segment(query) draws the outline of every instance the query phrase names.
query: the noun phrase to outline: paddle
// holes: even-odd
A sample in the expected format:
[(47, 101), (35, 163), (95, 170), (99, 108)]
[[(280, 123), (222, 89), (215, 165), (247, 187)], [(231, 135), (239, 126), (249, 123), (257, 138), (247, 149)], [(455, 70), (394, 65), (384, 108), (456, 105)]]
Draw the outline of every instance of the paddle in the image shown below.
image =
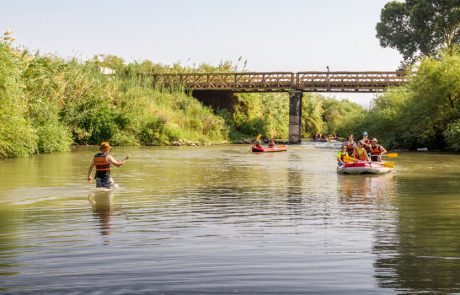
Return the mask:
[[(347, 156), (344, 157), (344, 162), (349, 163), (355, 162), (357, 160), (353, 157)], [(382, 162), (384, 163), (380, 163), (385, 167), (390, 168), (394, 168), (395, 166), (396, 165), (392, 162)], [(375, 162), (378, 163), (380, 162)]]
[(396, 165), (392, 162), (384, 162), (381, 164), (385, 167), (390, 168), (394, 168), (395, 166)]
[(344, 156), (344, 162), (348, 163), (355, 162), (357, 159), (353, 157), (349, 156)]
[(398, 154), (396, 153), (390, 153), (388, 154), (383, 154), (383, 156), (393, 157), (392, 158), (398, 157)]

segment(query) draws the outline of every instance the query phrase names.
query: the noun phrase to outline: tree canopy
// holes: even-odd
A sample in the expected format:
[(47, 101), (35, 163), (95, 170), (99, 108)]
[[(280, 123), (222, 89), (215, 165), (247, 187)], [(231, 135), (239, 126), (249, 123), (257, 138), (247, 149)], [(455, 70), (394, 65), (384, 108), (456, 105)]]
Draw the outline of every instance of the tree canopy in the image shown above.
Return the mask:
[(390, 47), (398, 50), (403, 56), (405, 63), (413, 63), (418, 56), (424, 56), (433, 55), (441, 49), (448, 48), (460, 43), (460, 0), (407, 0), (406, 2), (394, 1), (387, 3), (381, 11), (380, 22), (376, 24), (377, 37), (380, 41), (381, 47)]

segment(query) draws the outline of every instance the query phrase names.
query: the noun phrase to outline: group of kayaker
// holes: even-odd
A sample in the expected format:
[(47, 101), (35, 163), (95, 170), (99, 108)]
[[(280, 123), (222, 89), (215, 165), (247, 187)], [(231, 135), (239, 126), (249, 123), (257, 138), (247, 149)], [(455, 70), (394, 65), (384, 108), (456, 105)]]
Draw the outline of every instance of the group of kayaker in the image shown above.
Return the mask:
[(347, 141), (343, 144), (340, 151), (338, 152), (337, 157), (338, 164), (339, 166), (344, 164), (347, 158), (353, 157), (355, 161), (378, 162), (382, 162), (382, 155), (387, 152), (385, 148), (379, 144), (377, 139), (373, 138), (369, 140), (367, 132), (364, 132), (362, 139), (357, 142), (354, 141), (352, 133), (347, 137)]
[[(258, 148), (262, 148), (262, 142), (258, 137), (254, 142), (253, 147)], [(268, 148), (275, 148), (275, 140), (273, 138), (269, 141), (268, 146)]]

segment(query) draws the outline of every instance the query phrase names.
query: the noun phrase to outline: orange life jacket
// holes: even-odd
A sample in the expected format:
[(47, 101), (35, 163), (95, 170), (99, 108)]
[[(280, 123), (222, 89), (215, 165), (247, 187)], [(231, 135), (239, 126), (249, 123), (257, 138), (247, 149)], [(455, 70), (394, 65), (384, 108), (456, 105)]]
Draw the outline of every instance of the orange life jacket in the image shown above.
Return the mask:
[(110, 171), (110, 163), (106, 160), (107, 154), (102, 153), (99, 153), (94, 156), (94, 162), (96, 169), (96, 171)]
[(359, 149), (361, 148), (356, 148), (357, 159), (362, 160), (366, 160), (366, 150), (363, 148)]
[(372, 155), (379, 155), (381, 154), (381, 150), (380, 145), (377, 145), (374, 147), (371, 145), (369, 148)]

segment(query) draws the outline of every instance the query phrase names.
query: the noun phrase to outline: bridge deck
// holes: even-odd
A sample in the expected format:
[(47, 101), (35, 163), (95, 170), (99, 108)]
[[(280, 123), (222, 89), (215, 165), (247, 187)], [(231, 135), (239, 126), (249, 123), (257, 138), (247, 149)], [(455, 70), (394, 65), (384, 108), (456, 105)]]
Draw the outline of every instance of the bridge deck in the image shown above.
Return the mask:
[(401, 71), (387, 72), (300, 72), (296, 73), (288, 72), (271, 72), (223, 73), (194, 73), (172, 74), (157, 74), (152, 76), (154, 84), (160, 83), (167, 86), (178, 86), (190, 90), (224, 90), (236, 92), (282, 92), (294, 90), (309, 92), (382, 92), (385, 88), (393, 86), (399, 86), (406, 82), (407, 78), (406, 73)]

